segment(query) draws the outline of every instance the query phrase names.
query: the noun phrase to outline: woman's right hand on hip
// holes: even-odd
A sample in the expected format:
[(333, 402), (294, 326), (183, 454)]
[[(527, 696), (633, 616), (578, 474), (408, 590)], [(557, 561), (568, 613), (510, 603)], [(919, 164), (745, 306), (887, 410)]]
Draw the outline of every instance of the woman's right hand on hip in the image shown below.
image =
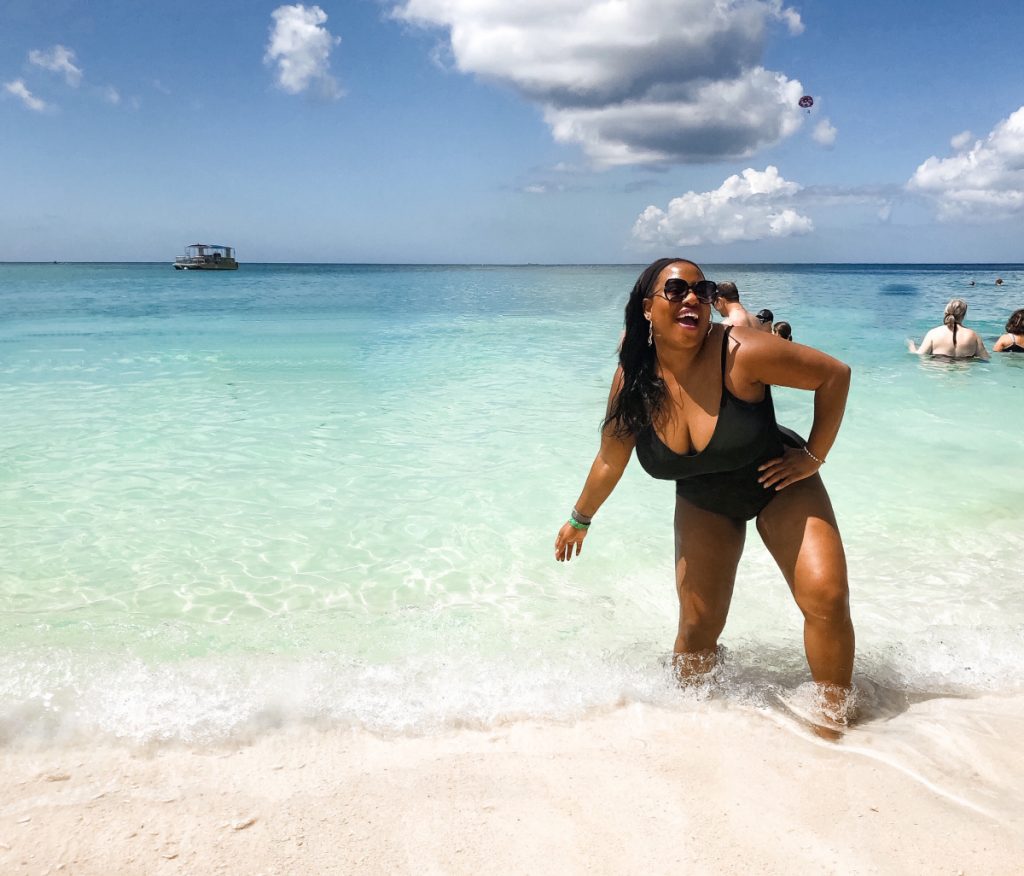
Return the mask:
[(573, 555), (579, 556), (587, 531), (583, 529), (577, 529), (567, 521), (559, 531), (555, 544), (555, 557), (558, 562), (570, 561)]

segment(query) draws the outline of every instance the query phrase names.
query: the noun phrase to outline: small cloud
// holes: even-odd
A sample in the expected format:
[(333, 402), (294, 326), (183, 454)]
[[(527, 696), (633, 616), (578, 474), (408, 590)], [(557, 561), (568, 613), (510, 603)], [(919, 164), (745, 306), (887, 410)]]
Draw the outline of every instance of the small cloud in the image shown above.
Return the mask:
[(782, 0), (771, 0), (770, 7), (773, 17), (785, 23), (791, 35), (797, 36), (803, 33), (805, 28), (800, 15), (796, 10), (790, 7), (783, 7)]
[(173, 92), (158, 79), (154, 79), (151, 83), (154, 89), (165, 95), (169, 95)]
[(1024, 213), (1024, 105), (997, 124), (985, 138), (973, 141), (966, 131), (951, 140), (957, 154), (946, 158), (930, 157), (919, 166), (906, 186), (908, 190), (922, 194), (933, 200), (940, 220), (962, 219), (975, 220), (991, 220)]
[(456, 67), (454, 56), (452, 50), (446, 42), (436, 42), (429, 52), (429, 59), (434, 66), (446, 73), (452, 72)]
[(67, 84), (73, 87), (78, 87), (81, 82), (83, 74), (82, 70), (75, 65), (76, 55), (74, 51), (62, 45), (58, 44), (47, 50), (30, 50), (29, 55), (30, 64), (55, 72), (63, 73)]
[(636, 219), (632, 232), (634, 239), (651, 248), (716, 244), (784, 237), (809, 233), (814, 229), (812, 220), (793, 209), (789, 202), (802, 189), (797, 183), (785, 180), (773, 165), (760, 172), (748, 167), (739, 175), (729, 176), (717, 190), (700, 193), (691, 191), (670, 201), (666, 210), (650, 205)]
[(833, 126), (828, 118), (822, 118), (815, 127), (812, 133), (812, 137), (818, 144), (828, 148), (833, 146), (837, 137), (837, 129)]
[(951, 138), (950, 144), (953, 150), (957, 152), (962, 151), (972, 144), (974, 137), (970, 130), (966, 130)]
[(890, 203), (885, 203), (879, 208), (877, 215), (881, 222), (886, 223), (890, 221), (893, 205)]
[(41, 99), (34, 96), (28, 89), (23, 80), (19, 79), (4, 84), (4, 90), (11, 95), (20, 99), (25, 106), (30, 109), (37, 112), (44, 112), (50, 108), (48, 104)]
[(101, 97), (107, 102), (113, 105), (118, 105), (121, 101), (121, 96), (118, 90), (113, 86), (109, 85), (102, 89), (101, 90)]
[(537, 181), (516, 186), (514, 190), (520, 193), (534, 195), (547, 195), (564, 192), (578, 189), (572, 189), (561, 183), (545, 181)]
[(265, 64), (277, 64), (277, 86), (291, 94), (299, 94), (313, 86), (324, 98), (337, 99), (343, 95), (343, 90), (329, 71), (330, 54), (334, 46), (341, 42), (341, 38), (333, 35), (324, 27), (328, 17), (320, 6), (281, 5), (271, 14), (274, 21), (264, 58)]

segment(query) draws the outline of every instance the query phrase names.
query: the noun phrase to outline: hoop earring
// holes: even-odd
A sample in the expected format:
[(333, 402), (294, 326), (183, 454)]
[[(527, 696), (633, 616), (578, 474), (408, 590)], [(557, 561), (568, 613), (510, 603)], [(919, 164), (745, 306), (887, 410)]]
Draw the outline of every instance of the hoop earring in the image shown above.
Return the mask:
[(649, 324), (649, 329), (648, 346), (653, 346), (653, 322), (648, 318)]

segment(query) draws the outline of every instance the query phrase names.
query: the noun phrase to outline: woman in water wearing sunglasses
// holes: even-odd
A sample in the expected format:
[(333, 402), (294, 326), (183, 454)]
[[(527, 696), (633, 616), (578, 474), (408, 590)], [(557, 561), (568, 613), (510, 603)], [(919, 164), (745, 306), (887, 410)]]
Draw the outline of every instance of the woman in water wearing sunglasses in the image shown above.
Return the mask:
[[(829, 498), (818, 472), (831, 449), (843, 416), (850, 378), (849, 367), (823, 353), (753, 329), (712, 324), (711, 307), (718, 290), (694, 263), (680, 259), (662, 259), (649, 266), (636, 282), (625, 309), (625, 331), (602, 432), (601, 446), (568, 522), (561, 527), (555, 543), (556, 560), (567, 561), (580, 554), (591, 520), (617, 484), (634, 449), (643, 468), (653, 477), (676, 481), (675, 538), (679, 623), (674, 649), (677, 670), (682, 678), (707, 672), (714, 667), (718, 640), (726, 621), (748, 521), (755, 518), (759, 534), (780, 568), (803, 615), (806, 656), (830, 717), (842, 720), (854, 661), (854, 630), (850, 619), (845, 554)], [(770, 390), (772, 384), (814, 391), (814, 422), (807, 442), (777, 425)]]

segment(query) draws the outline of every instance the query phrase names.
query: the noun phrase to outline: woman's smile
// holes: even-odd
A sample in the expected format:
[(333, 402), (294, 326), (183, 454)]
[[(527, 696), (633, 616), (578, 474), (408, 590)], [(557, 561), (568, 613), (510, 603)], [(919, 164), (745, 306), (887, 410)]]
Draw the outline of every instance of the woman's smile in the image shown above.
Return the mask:
[(700, 319), (700, 314), (698, 310), (690, 307), (684, 306), (676, 316), (675, 322), (684, 329), (690, 331), (696, 331), (698, 327)]

